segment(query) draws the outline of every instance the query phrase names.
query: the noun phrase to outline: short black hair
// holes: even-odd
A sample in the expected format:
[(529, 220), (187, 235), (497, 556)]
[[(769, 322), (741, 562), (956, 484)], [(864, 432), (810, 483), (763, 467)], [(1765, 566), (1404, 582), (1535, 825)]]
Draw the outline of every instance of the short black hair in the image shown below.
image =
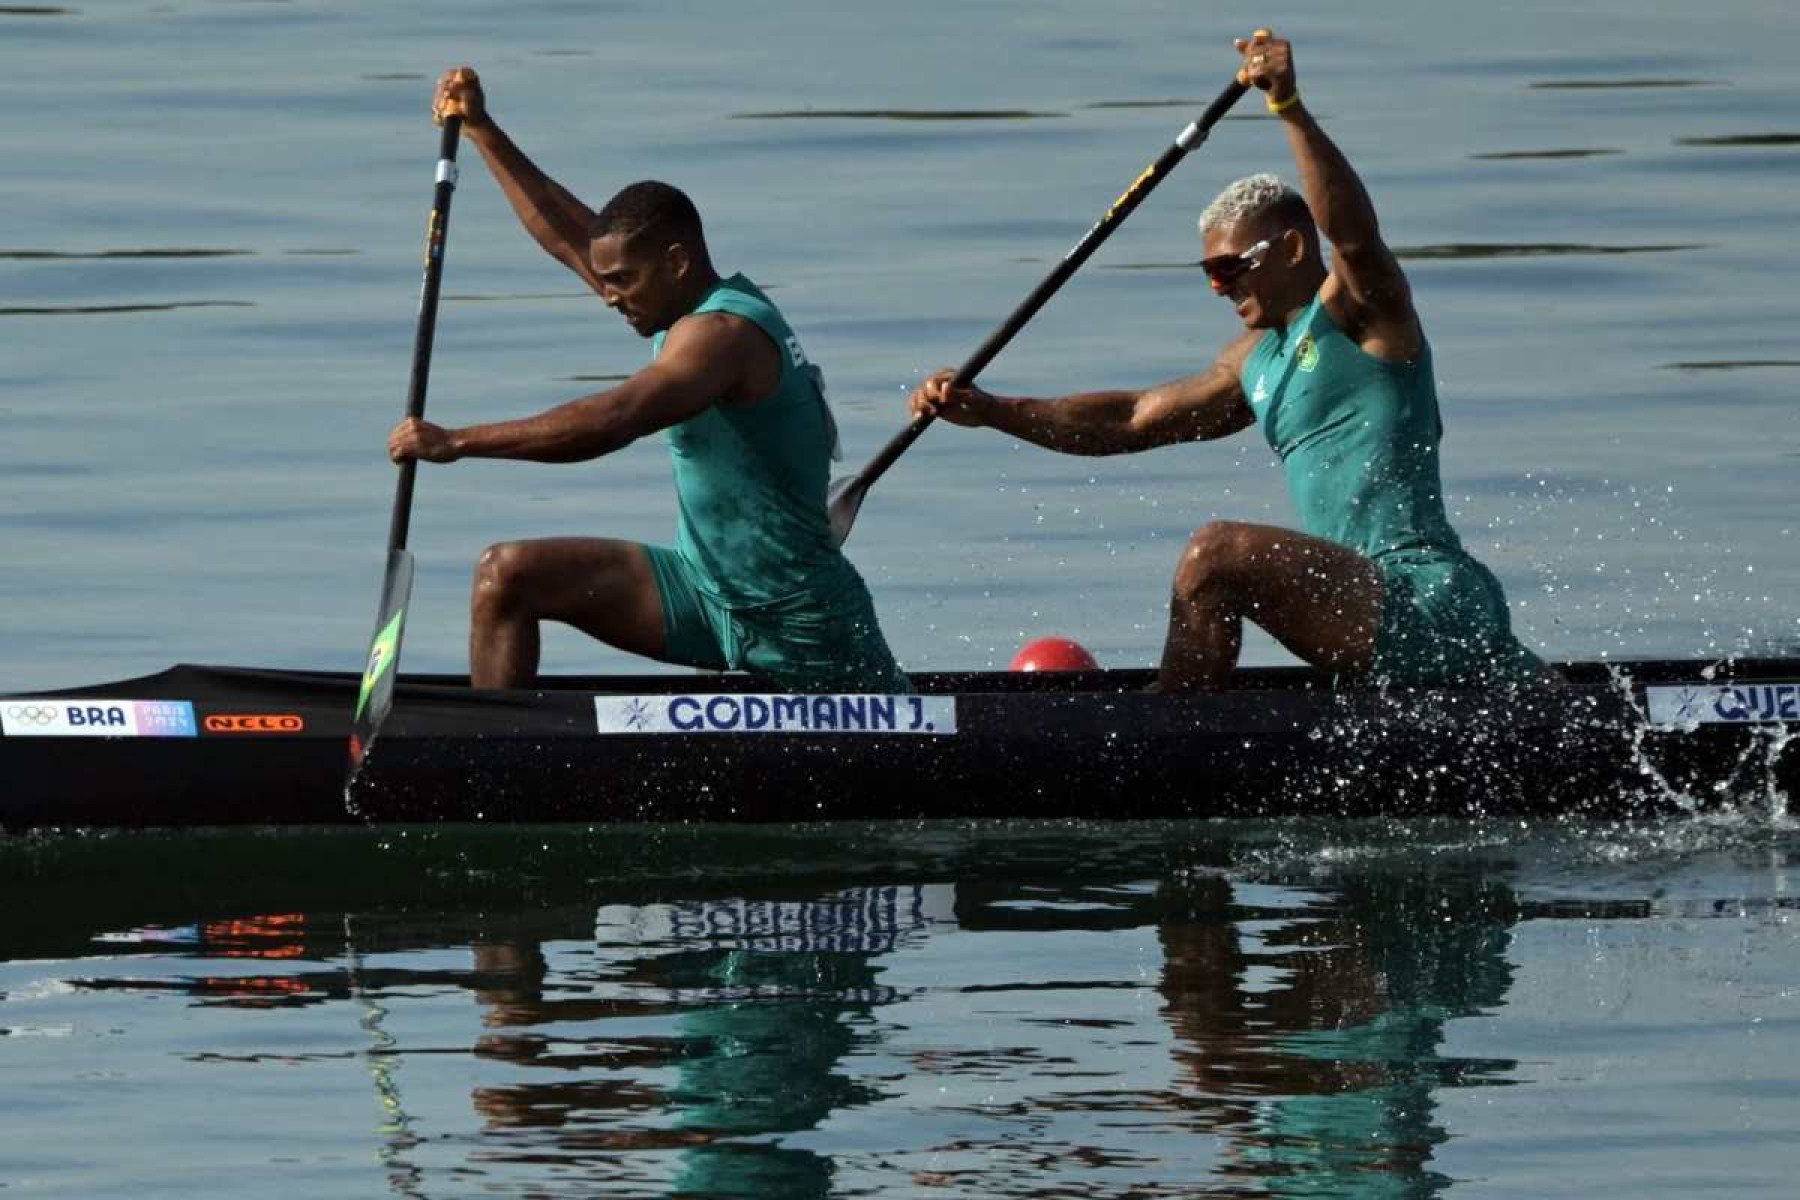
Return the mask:
[(1285, 228), (1301, 231), (1311, 241), (1317, 241), (1316, 222), (1308, 205), (1300, 194), (1293, 192), (1281, 196), (1260, 213), (1258, 218), (1268, 223), (1264, 226), (1272, 233), (1278, 233)]
[(690, 198), (678, 188), (660, 181), (647, 180), (633, 183), (620, 190), (595, 216), (588, 229), (589, 242), (610, 235), (618, 235), (628, 244), (646, 235), (690, 244), (690, 249), (698, 251), (705, 246), (700, 214)]

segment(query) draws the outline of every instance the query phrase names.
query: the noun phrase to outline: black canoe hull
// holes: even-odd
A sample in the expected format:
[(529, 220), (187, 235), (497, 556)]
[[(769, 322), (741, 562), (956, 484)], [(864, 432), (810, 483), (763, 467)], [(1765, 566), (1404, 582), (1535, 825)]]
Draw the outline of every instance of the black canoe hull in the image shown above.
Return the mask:
[[(1181, 699), (1143, 693), (1149, 672), (1024, 675), (986, 673), (919, 677), (920, 690), (956, 730), (923, 733), (925, 705), (905, 701), (872, 730), (805, 728), (814, 712), (785, 699), (789, 728), (771, 729), (770, 702), (739, 676), (668, 676), (559, 678), (534, 691), (476, 692), (454, 677), (406, 676), (349, 804), (343, 793), (350, 714), (358, 681), (352, 674), (189, 667), (87, 689), (0, 699), (0, 713), (13, 713), (0, 740), (0, 823), (8, 828), (173, 826), (391, 821), (758, 821), (1037, 817), (1170, 818), (1311, 814), (1347, 817), (1436, 813), (1613, 815), (1645, 806), (1710, 806), (1796, 791), (1800, 772), (1800, 660), (1564, 665), (1570, 687), (1540, 692), (1335, 690), (1303, 668), (1246, 669), (1229, 690)], [(181, 736), (112, 735), (103, 722), (131, 702), (185, 712)], [(658, 711), (693, 728), (601, 733), (609, 711)], [(1695, 710), (1673, 723), (1649, 723), (1647, 688)], [(54, 728), (84, 712), (98, 724), (82, 736), (33, 735), (30, 719)]]

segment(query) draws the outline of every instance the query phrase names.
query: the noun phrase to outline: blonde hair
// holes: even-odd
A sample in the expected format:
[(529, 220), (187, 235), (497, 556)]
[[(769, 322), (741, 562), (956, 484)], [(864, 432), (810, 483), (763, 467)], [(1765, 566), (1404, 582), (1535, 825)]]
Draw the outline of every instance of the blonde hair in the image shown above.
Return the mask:
[(1215, 227), (1230, 227), (1258, 218), (1278, 207), (1296, 207), (1305, 211), (1304, 197), (1273, 173), (1259, 173), (1237, 180), (1224, 189), (1206, 208), (1199, 217), (1198, 226), (1202, 236)]

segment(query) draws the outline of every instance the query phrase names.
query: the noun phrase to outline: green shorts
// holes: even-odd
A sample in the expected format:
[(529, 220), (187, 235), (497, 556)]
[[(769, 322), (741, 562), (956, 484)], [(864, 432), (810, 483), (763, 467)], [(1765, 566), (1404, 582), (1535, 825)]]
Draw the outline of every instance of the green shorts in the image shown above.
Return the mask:
[(754, 608), (732, 608), (700, 585), (704, 577), (680, 552), (664, 546), (645, 546), (661, 599), (665, 630), (664, 655), (669, 661), (710, 670), (742, 670), (766, 679), (784, 691), (815, 692), (911, 693), (912, 687), (884, 641), (867, 588), (854, 571), (847, 571), (841, 586)]
[(1384, 682), (1403, 685), (1434, 686), (1529, 682), (1546, 670), (1542, 661), (1513, 637), (1505, 595), (1491, 571), (1466, 554), (1453, 551), (1395, 551), (1374, 560), (1385, 586), (1371, 675)]

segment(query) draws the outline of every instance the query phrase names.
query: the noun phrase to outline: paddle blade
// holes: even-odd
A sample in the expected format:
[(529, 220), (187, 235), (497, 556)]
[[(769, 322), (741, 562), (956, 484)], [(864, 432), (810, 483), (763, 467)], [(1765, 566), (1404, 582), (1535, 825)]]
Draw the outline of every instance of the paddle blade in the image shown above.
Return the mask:
[(867, 487), (861, 475), (853, 475), (834, 480), (828, 492), (828, 517), (834, 546), (841, 546), (847, 539), (867, 493)]
[(391, 708), (406, 614), (414, 577), (414, 560), (409, 550), (390, 550), (378, 610), (378, 616), (353, 716), (349, 750), (350, 764), (346, 787), (353, 781), (381, 725)]

